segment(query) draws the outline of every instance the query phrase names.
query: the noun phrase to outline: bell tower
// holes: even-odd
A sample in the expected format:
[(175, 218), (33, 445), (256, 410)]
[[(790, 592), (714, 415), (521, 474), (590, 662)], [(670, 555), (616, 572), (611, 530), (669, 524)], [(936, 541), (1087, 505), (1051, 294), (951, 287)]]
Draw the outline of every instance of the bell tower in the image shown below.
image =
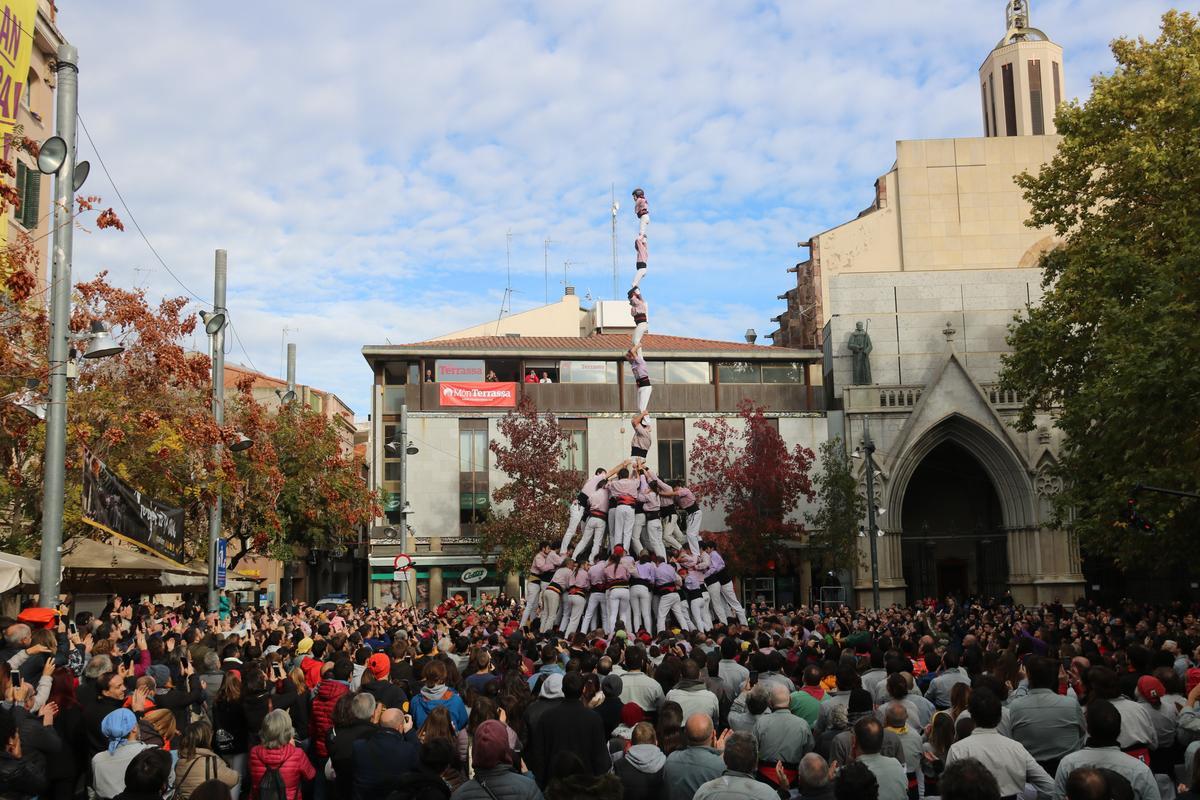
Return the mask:
[(985, 136), (1051, 135), (1057, 132), (1054, 120), (1055, 113), (1064, 96), (1064, 77), (1061, 47), (1051, 41), (1044, 32), (1030, 25), (1030, 0), (1008, 0), (1006, 8), (1006, 33), (985, 59), (979, 70)]

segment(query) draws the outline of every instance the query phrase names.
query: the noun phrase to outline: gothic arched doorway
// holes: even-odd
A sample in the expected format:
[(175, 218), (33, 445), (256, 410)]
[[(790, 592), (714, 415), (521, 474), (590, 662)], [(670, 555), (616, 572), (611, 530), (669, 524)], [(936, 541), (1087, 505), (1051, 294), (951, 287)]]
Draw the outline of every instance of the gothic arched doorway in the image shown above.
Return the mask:
[(971, 595), (998, 596), (1008, 587), (1007, 543), (1001, 503), (994, 484), (981, 462), (957, 441), (945, 440), (935, 446), (922, 458), (905, 486), (901, 517), (903, 567), (909, 602), (954, 594), (960, 598)]

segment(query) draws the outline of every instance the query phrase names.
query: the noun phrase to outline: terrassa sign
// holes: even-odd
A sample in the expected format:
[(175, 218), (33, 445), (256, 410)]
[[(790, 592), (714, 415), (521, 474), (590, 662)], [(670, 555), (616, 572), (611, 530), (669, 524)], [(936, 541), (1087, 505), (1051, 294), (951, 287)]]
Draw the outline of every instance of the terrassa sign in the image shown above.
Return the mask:
[(440, 406), (477, 407), (516, 407), (518, 386), (515, 382), (497, 383), (475, 383), (443, 382), (438, 384), (440, 401)]

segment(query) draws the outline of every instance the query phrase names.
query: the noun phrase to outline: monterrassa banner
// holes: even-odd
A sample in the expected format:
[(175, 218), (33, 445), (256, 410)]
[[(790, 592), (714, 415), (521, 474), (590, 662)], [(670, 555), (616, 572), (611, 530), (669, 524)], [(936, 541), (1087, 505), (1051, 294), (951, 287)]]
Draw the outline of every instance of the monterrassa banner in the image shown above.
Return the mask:
[(484, 383), (439, 382), (440, 406), (493, 407), (516, 407), (518, 385), (514, 382)]

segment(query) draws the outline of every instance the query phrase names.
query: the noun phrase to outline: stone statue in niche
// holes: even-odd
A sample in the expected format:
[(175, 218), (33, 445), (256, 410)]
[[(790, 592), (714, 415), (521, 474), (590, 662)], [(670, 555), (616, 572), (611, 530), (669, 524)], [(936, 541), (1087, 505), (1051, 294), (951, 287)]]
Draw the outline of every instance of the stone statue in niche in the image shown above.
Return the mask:
[(855, 323), (855, 330), (849, 335), (848, 348), (852, 355), (852, 385), (870, 385), (872, 380), (869, 356), (872, 351), (873, 347), (869, 334), (864, 328), (862, 321)]

